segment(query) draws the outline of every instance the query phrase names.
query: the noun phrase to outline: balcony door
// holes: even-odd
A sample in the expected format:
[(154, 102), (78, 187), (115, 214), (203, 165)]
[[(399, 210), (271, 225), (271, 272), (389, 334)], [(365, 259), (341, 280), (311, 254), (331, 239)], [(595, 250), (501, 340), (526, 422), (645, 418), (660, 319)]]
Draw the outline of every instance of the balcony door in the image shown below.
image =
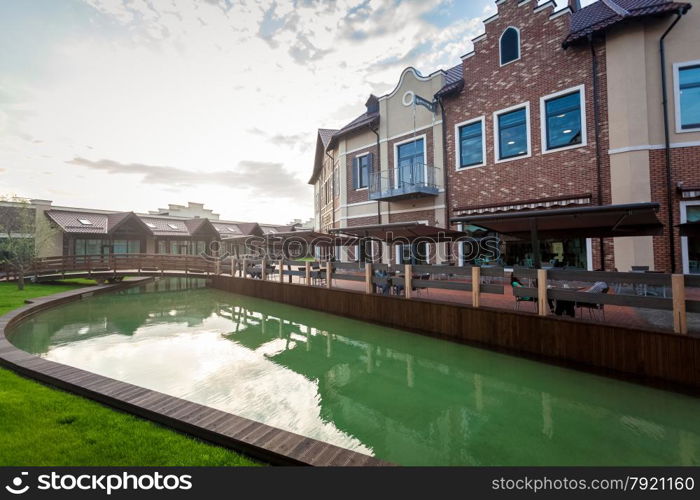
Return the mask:
[(398, 167), (396, 170), (396, 178), (397, 188), (401, 188), (410, 186), (423, 184), (425, 181), (425, 150), (424, 152), (425, 140), (421, 138), (408, 143), (402, 144), (397, 147), (397, 157)]

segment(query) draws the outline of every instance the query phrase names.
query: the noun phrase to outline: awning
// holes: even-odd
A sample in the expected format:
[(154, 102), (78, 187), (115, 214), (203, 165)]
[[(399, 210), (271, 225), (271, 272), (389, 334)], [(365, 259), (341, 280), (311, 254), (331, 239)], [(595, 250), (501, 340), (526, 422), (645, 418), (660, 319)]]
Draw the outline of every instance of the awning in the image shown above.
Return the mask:
[(694, 221), (692, 222), (688, 222), (681, 224), (677, 226), (680, 230), (680, 235), (688, 237), (700, 237), (700, 221)]
[(419, 239), (429, 241), (438, 242), (453, 241), (461, 237), (468, 236), (464, 232), (418, 223), (420, 222), (411, 222), (407, 223), (392, 223), (376, 225), (359, 226), (331, 229), (330, 233), (352, 236), (359, 239), (368, 238), (384, 241), (389, 243), (396, 242), (413, 241)]
[(540, 239), (549, 238), (573, 238), (578, 237), (593, 238), (661, 235), (664, 226), (657, 218), (659, 203), (635, 203), (631, 204), (577, 207), (557, 209), (524, 211), (486, 215), (452, 217), (451, 222), (483, 227), (491, 231), (516, 237), (522, 239), (531, 239), (534, 230)]

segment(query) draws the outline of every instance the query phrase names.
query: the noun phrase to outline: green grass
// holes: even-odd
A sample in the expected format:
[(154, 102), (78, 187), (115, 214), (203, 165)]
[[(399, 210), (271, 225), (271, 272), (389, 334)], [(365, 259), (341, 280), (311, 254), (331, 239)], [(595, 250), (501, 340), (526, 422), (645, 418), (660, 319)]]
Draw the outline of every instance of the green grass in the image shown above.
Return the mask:
[[(230, 450), (197, 440), (147, 421), (112, 409), (97, 403), (27, 379), (0, 367), (0, 466), (228, 466), (257, 465), (254, 461)], [(25, 299), (59, 292), (84, 286), (84, 283), (40, 284), (27, 284), (24, 291), (19, 292), (14, 284), (0, 283), (0, 315), (22, 305)]]

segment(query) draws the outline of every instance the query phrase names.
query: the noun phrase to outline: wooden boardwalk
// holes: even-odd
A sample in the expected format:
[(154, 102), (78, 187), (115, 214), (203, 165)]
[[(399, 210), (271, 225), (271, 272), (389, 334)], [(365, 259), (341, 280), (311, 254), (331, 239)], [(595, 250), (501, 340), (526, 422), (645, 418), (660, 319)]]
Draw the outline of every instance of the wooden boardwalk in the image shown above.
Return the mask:
[(237, 450), (268, 463), (286, 465), (336, 466), (378, 466), (393, 465), (376, 458), (276, 428), (222, 411), (55, 362), (49, 361), (15, 348), (7, 339), (6, 332), (16, 323), (41, 310), (95, 294), (108, 292), (122, 287), (133, 286), (133, 281), (115, 285), (105, 285), (74, 290), (32, 300), (29, 304), (0, 317), (0, 364), (23, 375), (159, 423), (210, 442)]

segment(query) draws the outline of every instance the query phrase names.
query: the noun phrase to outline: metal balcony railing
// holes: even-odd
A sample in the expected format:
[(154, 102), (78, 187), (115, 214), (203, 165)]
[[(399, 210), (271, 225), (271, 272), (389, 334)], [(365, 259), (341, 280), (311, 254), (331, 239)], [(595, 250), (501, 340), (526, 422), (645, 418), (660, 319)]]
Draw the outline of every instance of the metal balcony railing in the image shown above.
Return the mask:
[(424, 196), (436, 196), (439, 191), (436, 181), (438, 173), (437, 168), (420, 163), (403, 164), (397, 168), (371, 173), (368, 192), (370, 200), (392, 200)]

